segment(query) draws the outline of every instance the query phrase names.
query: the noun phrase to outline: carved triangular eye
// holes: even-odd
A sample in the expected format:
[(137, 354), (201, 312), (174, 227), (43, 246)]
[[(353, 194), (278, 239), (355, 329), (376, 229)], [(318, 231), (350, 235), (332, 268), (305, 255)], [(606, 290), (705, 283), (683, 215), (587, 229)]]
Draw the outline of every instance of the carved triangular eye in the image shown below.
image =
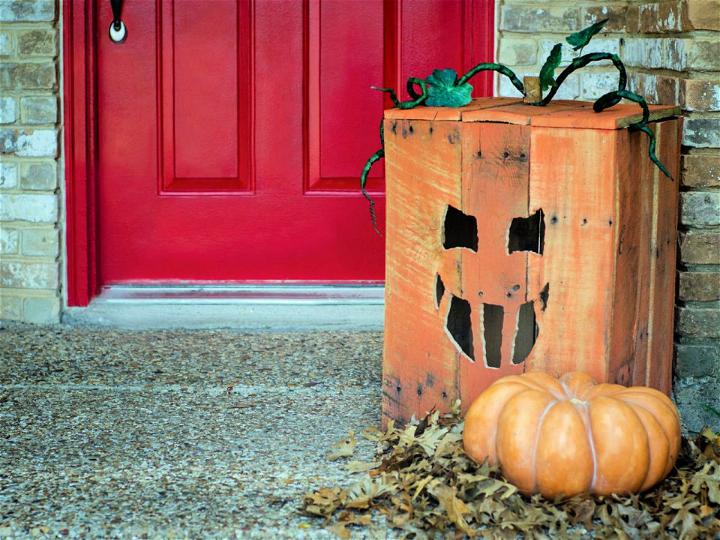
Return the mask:
[(542, 209), (540, 209), (529, 217), (525, 218), (521, 217), (513, 218), (510, 226), (508, 238), (508, 253), (512, 253), (518, 251), (531, 251), (539, 254), (543, 254), (544, 246), (544, 234), (545, 230), (544, 215)]
[(468, 215), (457, 209), (452, 206), (448, 205), (445, 216), (443, 228), (443, 246), (445, 249), (458, 248), (467, 248), (477, 252), (478, 248), (478, 231), (477, 220), (474, 216)]

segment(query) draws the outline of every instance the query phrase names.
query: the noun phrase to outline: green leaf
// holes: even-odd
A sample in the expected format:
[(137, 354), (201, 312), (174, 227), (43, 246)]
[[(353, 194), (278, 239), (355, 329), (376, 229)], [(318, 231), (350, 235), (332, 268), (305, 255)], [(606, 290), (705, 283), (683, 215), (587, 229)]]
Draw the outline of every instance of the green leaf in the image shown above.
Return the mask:
[(431, 75), (427, 77), (426, 81), (428, 84), (428, 97), (425, 103), (427, 106), (450, 107), (459, 107), (470, 104), (473, 87), (468, 82), (461, 85), (456, 85), (458, 77), (456, 72), (452, 69), (448, 69), (443, 70), (435, 69)]
[(559, 66), (561, 62), (562, 50), (562, 46), (559, 42), (553, 48), (541, 69), (539, 76), (541, 87), (543, 91), (548, 89), (555, 81), (554, 77), (555, 71)]
[(572, 34), (565, 39), (573, 48), (576, 51), (584, 47), (589, 43), (593, 36), (602, 30), (602, 29), (608, 21), (608, 19), (604, 19), (587, 27), (582, 30)]

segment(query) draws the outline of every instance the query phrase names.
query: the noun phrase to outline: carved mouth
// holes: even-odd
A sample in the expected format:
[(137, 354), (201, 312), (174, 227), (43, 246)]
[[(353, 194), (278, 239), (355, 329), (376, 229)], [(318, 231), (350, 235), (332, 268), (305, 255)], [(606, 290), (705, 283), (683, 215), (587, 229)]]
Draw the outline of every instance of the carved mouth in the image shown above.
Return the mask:
[[(475, 314), (470, 302), (450, 293), (449, 305), (443, 316), (446, 333), (458, 350), (472, 362), (477, 360), (474, 344), (476, 339), (482, 340), (484, 355), (483, 360), (487, 368), (501, 368), (503, 328), (506, 316), (506, 306), (478, 302), (475, 306), (479, 313)], [(539, 302), (539, 309), (545, 311), (549, 296), (549, 283), (536, 299), (522, 304), (516, 309), (514, 320), (516, 321), (511, 358), (512, 365), (521, 364), (526, 360), (532, 350), (539, 331), (535, 319), (535, 304)], [(445, 289), (438, 286), (436, 289), (438, 310)], [(475, 320), (479, 323), (481, 331), (476, 330)], [(440, 285), (442, 280), (438, 273), (436, 279)]]

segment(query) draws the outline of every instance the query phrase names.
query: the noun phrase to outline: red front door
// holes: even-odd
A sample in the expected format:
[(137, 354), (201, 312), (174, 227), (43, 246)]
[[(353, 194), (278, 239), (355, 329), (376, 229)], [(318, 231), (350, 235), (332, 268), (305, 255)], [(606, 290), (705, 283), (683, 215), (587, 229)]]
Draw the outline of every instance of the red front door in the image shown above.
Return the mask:
[[(482, 60), (492, 36), (487, 34), (486, 1), (438, 0), (124, 0), (122, 16), (128, 31), (125, 43), (112, 43), (106, 32), (112, 17), (109, 1), (99, 2), (97, 26), (98, 210), (99, 284), (144, 282), (289, 280), (323, 282), (375, 281), (383, 279), (383, 239), (372, 231), (366, 201), (359, 195), (358, 176), (366, 158), (379, 147), (378, 127), (385, 99), (371, 85), (402, 87), (408, 75), (427, 76), (434, 67), (453, 67), (459, 71)], [(384, 211), (382, 167), (379, 163), (370, 182), (382, 228)]]

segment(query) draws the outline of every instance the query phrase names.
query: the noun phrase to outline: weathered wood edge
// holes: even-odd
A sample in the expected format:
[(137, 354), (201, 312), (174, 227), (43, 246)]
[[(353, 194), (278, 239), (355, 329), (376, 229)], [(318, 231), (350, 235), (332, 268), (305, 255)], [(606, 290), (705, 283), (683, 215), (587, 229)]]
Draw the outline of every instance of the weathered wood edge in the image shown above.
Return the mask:
[[(551, 103), (561, 105), (560, 110), (548, 110), (543, 107), (541, 112), (532, 110), (536, 114), (528, 114), (527, 120), (523, 121), (518, 113), (513, 106), (522, 105), (522, 99), (497, 97), (499, 98), (475, 98), (471, 104), (461, 108), (419, 107), (412, 109), (385, 109), (384, 119), (479, 122), (517, 123), (540, 127), (565, 127), (581, 129), (623, 129), (643, 119), (641, 111), (626, 116), (620, 114), (624, 110), (612, 109), (598, 113), (589, 110), (588, 106), (592, 102), (578, 101), (559, 101)], [(681, 116), (681, 107), (672, 105), (650, 105), (650, 123)], [(566, 106), (572, 103), (577, 103), (579, 107), (574, 109)], [(577, 116), (579, 112), (583, 113), (582, 117)], [(609, 117), (612, 112), (616, 118)], [(511, 116), (504, 115), (507, 111)], [(518, 118), (513, 119), (516, 114)], [(498, 118), (493, 118), (497, 114)]]

